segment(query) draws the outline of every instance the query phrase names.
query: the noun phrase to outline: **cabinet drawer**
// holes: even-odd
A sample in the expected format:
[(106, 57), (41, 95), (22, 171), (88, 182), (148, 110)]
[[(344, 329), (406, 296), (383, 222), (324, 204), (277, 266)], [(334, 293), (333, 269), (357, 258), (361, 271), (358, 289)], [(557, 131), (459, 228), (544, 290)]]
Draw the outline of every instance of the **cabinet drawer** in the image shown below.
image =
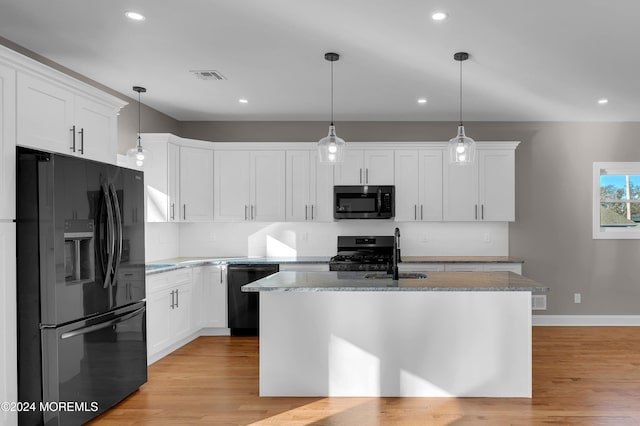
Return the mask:
[(186, 283), (191, 283), (192, 279), (192, 271), (190, 267), (182, 269), (151, 275), (146, 277), (146, 288), (147, 294), (174, 286)]

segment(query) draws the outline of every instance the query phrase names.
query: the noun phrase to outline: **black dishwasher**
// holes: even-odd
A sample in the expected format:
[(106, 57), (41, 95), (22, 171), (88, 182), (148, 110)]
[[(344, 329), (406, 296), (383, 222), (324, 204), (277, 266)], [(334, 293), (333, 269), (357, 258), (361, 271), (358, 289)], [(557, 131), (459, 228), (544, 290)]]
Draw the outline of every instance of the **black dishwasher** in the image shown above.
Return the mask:
[(228, 266), (227, 272), (228, 290), (228, 327), (230, 328), (232, 336), (243, 336), (258, 335), (259, 321), (259, 293), (242, 293), (241, 287), (252, 282), (278, 272), (280, 266), (276, 264), (233, 264)]

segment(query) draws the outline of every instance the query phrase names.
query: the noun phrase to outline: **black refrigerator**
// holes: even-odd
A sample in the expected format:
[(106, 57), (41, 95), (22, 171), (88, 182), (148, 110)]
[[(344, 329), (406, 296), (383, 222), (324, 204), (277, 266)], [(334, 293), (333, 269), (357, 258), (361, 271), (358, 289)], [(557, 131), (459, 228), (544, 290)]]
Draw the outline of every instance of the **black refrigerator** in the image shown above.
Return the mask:
[(17, 227), (18, 401), (30, 403), (29, 409), (19, 412), (19, 425), (81, 425), (118, 403), (147, 381), (146, 314), (144, 268), (143, 172), (79, 158), (17, 147)]

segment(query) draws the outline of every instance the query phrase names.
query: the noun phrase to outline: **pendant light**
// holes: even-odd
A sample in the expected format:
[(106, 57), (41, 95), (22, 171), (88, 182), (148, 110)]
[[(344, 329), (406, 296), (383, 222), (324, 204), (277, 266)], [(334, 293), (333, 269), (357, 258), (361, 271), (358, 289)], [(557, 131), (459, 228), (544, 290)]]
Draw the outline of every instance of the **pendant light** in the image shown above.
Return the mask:
[(465, 52), (458, 52), (454, 54), (454, 59), (460, 62), (460, 119), (457, 134), (454, 138), (450, 139), (448, 143), (449, 157), (449, 162), (453, 164), (462, 165), (469, 165), (473, 163), (475, 158), (476, 144), (474, 140), (466, 136), (462, 120), (462, 62), (467, 60), (469, 58), (469, 54)]
[(321, 163), (330, 164), (340, 163), (344, 161), (344, 157), (345, 141), (336, 135), (333, 119), (333, 63), (339, 59), (339, 54), (331, 52), (324, 54), (325, 60), (332, 62), (331, 63), (331, 123), (330, 123), (328, 135), (320, 140), (317, 145), (318, 149), (318, 158)]
[(138, 167), (143, 167), (144, 163), (149, 161), (151, 158), (151, 152), (148, 150), (143, 148), (141, 142), (141, 106), (140, 97), (141, 93), (146, 93), (146, 88), (138, 86), (133, 86), (133, 90), (138, 93), (138, 131), (137, 142), (136, 147), (132, 148), (127, 151), (127, 156), (131, 164), (134, 164)]

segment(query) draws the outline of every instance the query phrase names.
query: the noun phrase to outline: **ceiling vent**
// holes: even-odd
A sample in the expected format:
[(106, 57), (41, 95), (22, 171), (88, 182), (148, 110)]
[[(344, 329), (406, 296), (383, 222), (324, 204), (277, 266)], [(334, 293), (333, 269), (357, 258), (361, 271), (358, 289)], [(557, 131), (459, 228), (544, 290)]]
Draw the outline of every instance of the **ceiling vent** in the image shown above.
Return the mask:
[(191, 70), (190, 72), (194, 74), (198, 79), (207, 80), (226, 80), (228, 79), (219, 72), (220, 71), (212, 70)]

